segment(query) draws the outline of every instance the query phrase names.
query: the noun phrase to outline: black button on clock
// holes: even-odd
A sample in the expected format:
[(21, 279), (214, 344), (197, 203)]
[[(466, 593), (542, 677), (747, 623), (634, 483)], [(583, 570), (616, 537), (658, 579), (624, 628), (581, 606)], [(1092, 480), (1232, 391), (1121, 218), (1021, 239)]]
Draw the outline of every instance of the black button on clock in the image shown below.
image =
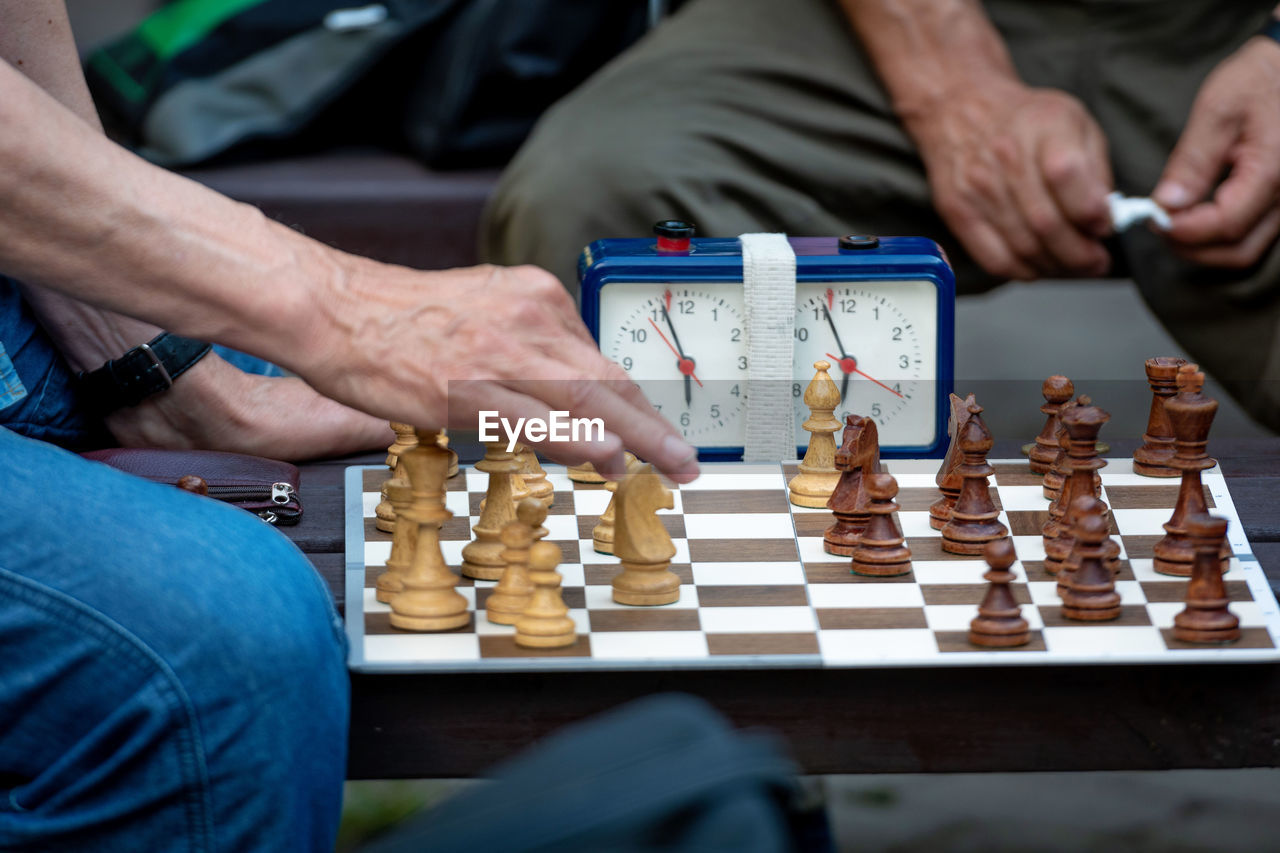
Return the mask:
[(872, 235), (847, 235), (839, 238), (838, 245), (841, 250), (849, 250), (847, 251), (874, 249), (879, 248), (880, 242), (879, 237)]

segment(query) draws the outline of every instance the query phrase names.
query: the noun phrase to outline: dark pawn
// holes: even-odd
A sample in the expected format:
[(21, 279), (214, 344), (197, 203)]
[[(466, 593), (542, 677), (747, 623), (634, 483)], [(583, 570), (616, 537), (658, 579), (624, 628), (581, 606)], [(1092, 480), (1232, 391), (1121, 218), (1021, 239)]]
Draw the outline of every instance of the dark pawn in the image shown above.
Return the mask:
[(1166, 400), (1177, 393), (1176, 379), (1179, 367), (1187, 363), (1185, 359), (1172, 357), (1159, 357), (1146, 360), (1145, 371), (1153, 396), (1147, 428), (1143, 437), (1144, 443), (1133, 453), (1133, 466), (1135, 473), (1145, 476), (1167, 478), (1180, 476), (1181, 471), (1168, 465), (1175, 454), (1174, 435), (1165, 406)]
[(1105, 542), (1108, 538), (1106, 524), (1100, 516), (1095, 514), (1082, 517), (1076, 524), (1076, 535), (1078, 542), (1079, 564), (1071, 574), (1063, 598), (1062, 614), (1069, 619), (1092, 622), (1116, 619), (1121, 615), (1120, 596), (1115, 590), (1114, 574), (1105, 564)]
[(876, 422), (870, 418), (852, 414), (846, 416), (846, 427), (842, 435), (842, 442), (835, 456), (835, 465), (842, 473), (827, 504), (835, 517), (835, 522), (824, 531), (824, 550), (828, 553), (841, 556), (852, 556), (861, 535), (870, 520), (870, 515), (866, 509), (868, 502), (864, 484), (865, 478), (879, 470), (879, 449)]
[[(1075, 528), (1079, 520), (1087, 516), (1095, 515), (1102, 519), (1105, 527), (1110, 528), (1110, 518), (1109, 507), (1099, 499), (1087, 494), (1076, 498), (1073, 503), (1075, 522), (1063, 535), (1070, 544), (1070, 553), (1057, 572), (1057, 593), (1059, 597), (1063, 596), (1069, 583), (1070, 578), (1080, 563), (1079, 543)], [(1119, 573), (1120, 567), (1119, 563), (1120, 545), (1109, 536), (1103, 543), (1104, 553), (1103, 563), (1114, 575)], [(1050, 569), (1046, 561), (1046, 570)]]
[(1154, 545), (1154, 570), (1162, 574), (1185, 577), (1190, 575), (1195, 553), (1185, 527), (1187, 518), (1207, 513), (1200, 471), (1214, 467), (1217, 463), (1207, 454), (1207, 438), (1218, 407), (1218, 402), (1201, 393), (1205, 375), (1192, 363), (1178, 368), (1178, 393), (1164, 402), (1175, 436), (1175, 454), (1168, 464), (1181, 472), (1180, 490), (1170, 520), (1163, 525), (1167, 534)]
[(1042, 493), (1045, 498), (1052, 501), (1057, 498), (1069, 473), (1066, 450), (1069, 440), (1060, 419), (1068, 409), (1078, 406), (1091, 404), (1091, 399), (1084, 394), (1075, 399), (1066, 402), (1059, 408), (1058, 419), (1054, 440), (1058, 449), (1042, 481)]
[(1070, 473), (1063, 487), (1049, 509), (1049, 517), (1042, 529), (1046, 554), (1045, 568), (1050, 574), (1060, 571), (1072, 551), (1072, 531), (1075, 520), (1073, 501), (1082, 496), (1096, 496), (1093, 486), (1099, 469), (1108, 464), (1097, 455), (1097, 440), (1100, 430), (1110, 418), (1108, 413), (1093, 405), (1077, 405), (1064, 411), (1060, 419), (1067, 434), (1067, 458), (1066, 467)]
[(950, 439), (947, 452), (934, 481), (943, 495), (930, 508), (930, 527), (940, 531), (949, 520), (959, 494), (963, 478), (957, 473), (961, 458), (959, 447), (959, 435), (970, 415), (969, 407), (976, 404), (976, 399), (972, 393), (963, 399), (953, 393), (949, 397), (951, 409), (948, 434)]
[(950, 554), (977, 555), (982, 554), (987, 543), (1008, 536), (1008, 529), (996, 520), (999, 514), (990, 495), (988, 478), (995, 470), (987, 461), (987, 456), (993, 445), (993, 440), (980, 415), (983, 408), (975, 403), (969, 407), (970, 416), (959, 436), (959, 442), (962, 458), (958, 471), (963, 479), (960, 493), (950, 519), (942, 529), (942, 549)]
[(1240, 639), (1239, 619), (1230, 612), (1219, 560), (1227, 529), (1227, 520), (1202, 514), (1189, 517), (1185, 525), (1193, 545), (1195, 556), (1186, 597), (1186, 608), (1174, 617), (1174, 635), (1176, 639), (1193, 643), (1229, 643)]
[(1042, 393), (1046, 402), (1039, 410), (1047, 416), (1044, 426), (1035, 439), (1034, 444), (1029, 453), (1030, 470), (1041, 475), (1048, 473), (1058, 454), (1059, 449), (1058, 438), (1059, 413), (1065, 403), (1069, 402), (1074, 393), (1073, 383), (1066, 377), (1061, 375), (1053, 375), (1046, 379), (1042, 387)]
[(867, 510), (870, 514), (870, 519), (860, 538), (852, 556), (852, 572), (861, 575), (882, 577), (906, 574), (911, 571), (911, 552), (894, 516), (899, 507), (893, 500), (899, 488), (894, 476), (885, 473), (875, 473), (864, 477), (864, 487), (868, 497)]
[(1015, 576), (1009, 569), (1017, 559), (1011, 538), (989, 541), (984, 548), (984, 557), (990, 568), (983, 576), (989, 583), (983, 600), (978, 609), (979, 615), (970, 622), (969, 641), (974, 645), (997, 648), (1020, 646), (1030, 642), (1029, 623), (1022, 617), (1020, 608), (1014, 599), (1009, 585)]

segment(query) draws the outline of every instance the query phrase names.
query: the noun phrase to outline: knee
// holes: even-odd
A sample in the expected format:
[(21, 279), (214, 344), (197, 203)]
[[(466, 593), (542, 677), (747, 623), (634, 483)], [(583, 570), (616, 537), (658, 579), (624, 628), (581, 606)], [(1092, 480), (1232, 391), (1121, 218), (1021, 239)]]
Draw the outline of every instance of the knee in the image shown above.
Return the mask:
[(642, 103), (629, 104), (628, 109), (597, 110), (594, 99), (570, 96), (546, 113), (504, 173), (490, 205), (491, 220), (520, 217), (519, 227), (554, 228), (562, 212), (579, 217), (609, 217), (611, 212), (659, 194), (679, 168), (680, 159), (671, 149), (682, 145), (667, 120), (666, 125)]
[(193, 642), (186, 652), (206, 670), (235, 671), (244, 690), (255, 695), (297, 693), (296, 700), (303, 703), (328, 699), (322, 692), (340, 687), (345, 691), (345, 645), (342, 628), (324, 585), (306, 558), (279, 532), (249, 515), (218, 506), (225, 523), (200, 534), (207, 539), (196, 563), (187, 567), (187, 574), (199, 576), (173, 589), (172, 627), (189, 626)]

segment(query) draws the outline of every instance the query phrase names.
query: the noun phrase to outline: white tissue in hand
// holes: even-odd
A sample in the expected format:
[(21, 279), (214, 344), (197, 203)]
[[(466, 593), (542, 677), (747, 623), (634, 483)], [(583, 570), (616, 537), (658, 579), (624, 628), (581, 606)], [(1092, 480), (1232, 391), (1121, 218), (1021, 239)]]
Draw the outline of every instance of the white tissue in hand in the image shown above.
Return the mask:
[(1136, 224), (1146, 221), (1151, 221), (1162, 230), (1168, 230), (1171, 226), (1171, 221), (1167, 212), (1158, 204), (1148, 197), (1127, 197), (1117, 191), (1106, 196), (1115, 232), (1121, 232)]

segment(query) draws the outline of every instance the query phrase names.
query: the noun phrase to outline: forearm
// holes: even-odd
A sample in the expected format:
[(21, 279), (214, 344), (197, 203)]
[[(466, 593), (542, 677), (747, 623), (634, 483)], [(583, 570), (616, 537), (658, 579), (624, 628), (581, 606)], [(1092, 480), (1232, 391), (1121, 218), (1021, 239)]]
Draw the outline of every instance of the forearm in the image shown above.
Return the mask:
[[(82, 72), (63, 0), (0, 0), (0, 57), (95, 129), (102, 129)], [(26, 280), (23, 284), (23, 294), (74, 370), (92, 369), (155, 336), (160, 331), (154, 325), (92, 307)]]
[(337, 274), (328, 251), (262, 216), (257, 209), (231, 201), (198, 185), (149, 165), (110, 142), (6, 64), (0, 63), (0, 270), (67, 296), (159, 325), (180, 334), (229, 344), (287, 365), (294, 361), (291, 348), (300, 341), (300, 314), (308, 304), (308, 281)]
[(1003, 41), (987, 17), (978, 0), (841, 0), (841, 5), (890, 96), (896, 114), (909, 125), (959, 88), (978, 85), (994, 77), (1016, 81), (1017, 75)]

